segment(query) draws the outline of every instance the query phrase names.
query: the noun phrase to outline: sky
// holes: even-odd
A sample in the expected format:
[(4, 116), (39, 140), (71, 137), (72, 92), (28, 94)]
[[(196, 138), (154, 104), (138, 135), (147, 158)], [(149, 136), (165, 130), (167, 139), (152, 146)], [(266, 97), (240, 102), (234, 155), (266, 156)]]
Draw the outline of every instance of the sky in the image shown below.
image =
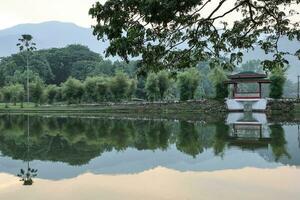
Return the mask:
[[(98, 0), (0, 0), (0, 30), (14, 26), (18, 24), (29, 23), (38, 23), (48, 21), (55, 21), (72, 22), (80, 26), (85, 27), (89, 27), (92, 25), (93, 21), (88, 14), (89, 8)], [(100, 0), (100, 2), (104, 2), (106, 0)]]

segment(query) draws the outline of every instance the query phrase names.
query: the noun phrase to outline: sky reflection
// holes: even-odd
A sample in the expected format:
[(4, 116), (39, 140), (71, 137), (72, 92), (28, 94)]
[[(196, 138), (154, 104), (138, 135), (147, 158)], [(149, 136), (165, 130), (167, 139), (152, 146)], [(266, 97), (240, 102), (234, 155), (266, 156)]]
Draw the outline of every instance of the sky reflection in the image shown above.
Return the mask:
[(151, 200), (156, 199), (176, 199), (180, 200), (185, 199), (221, 199), (225, 200), (238, 199), (248, 200), (256, 199), (273, 200), (286, 199), (293, 200), (299, 199), (300, 181), (300, 170), (295, 167), (281, 167), (274, 169), (268, 169), (246, 168), (234, 170), (225, 170), (210, 172), (181, 172), (162, 167), (158, 167), (138, 174), (122, 175), (96, 175), (89, 173), (83, 174), (74, 178), (55, 181), (40, 179), (36, 179), (36, 184), (31, 187), (24, 187), (18, 182), (14, 176), (6, 174), (0, 174), (0, 199), (22, 199), (28, 195), (32, 199), (68, 199), (79, 200), (83, 199), (87, 200), (92, 199), (134, 199), (138, 200), (143, 199), (147, 199)]

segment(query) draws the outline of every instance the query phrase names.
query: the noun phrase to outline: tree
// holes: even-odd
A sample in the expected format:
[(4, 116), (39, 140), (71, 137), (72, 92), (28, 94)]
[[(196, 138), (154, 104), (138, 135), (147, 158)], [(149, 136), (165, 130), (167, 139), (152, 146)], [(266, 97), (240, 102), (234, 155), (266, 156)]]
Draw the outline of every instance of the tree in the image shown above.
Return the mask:
[(26, 62), (27, 80), (26, 84), (27, 90), (27, 102), (29, 103), (30, 98), (29, 95), (30, 92), (29, 91), (29, 57), (30, 53), (36, 50), (36, 45), (33, 41), (32, 42), (33, 38), (31, 35), (27, 34), (23, 34), (18, 40), (19, 40), (19, 44), (18, 42), (17, 45), (19, 48), (19, 49), (21, 52), (24, 51), (26, 52)]
[(147, 78), (146, 81), (145, 85), (145, 89), (147, 94), (148, 99), (152, 101), (156, 100), (159, 95), (158, 80), (155, 73), (150, 73)]
[(108, 99), (109, 97), (109, 92), (110, 88), (109, 83), (110, 82), (109, 78), (100, 76), (95, 76), (97, 77), (89, 77), (85, 80), (84, 85), (86, 96), (89, 101), (94, 102), (102, 102)]
[(30, 92), (31, 90), (31, 95), (30, 100), (35, 103), (35, 106), (37, 106), (42, 103), (41, 102), (43, 97), (44, 85), (42, 81), (41, 80), (37, 80), (37, 81), (32, 82), (29, 84)]
[(158, 99), (156, 98), (160, 98), (160, 100), (163, 100), (165, 96), (166, 93), (170, 87), (171, 82), (169, 77), (169, 73), (167, 71), (163, 70), (157, 73), (150, 73), (147, 78), (145, 88), (147, 92), (148, 96), (149, 99), (152, 100), (152, 101)]
[(227, 78), (226, 74), (222, 68), (218, 67), (214, 67), (209, 74), (209, 78), (213, 84), (214, 85), (216, 94), (215, 98), (218, 99), (223, 99), (227, 97), (228, 97), (228, 88), (227, 84), (223, 84), (225, 83), (223, 82), (227, 80)]
[(158, 83), (158, 87), (160, 96), (160, 100), (163, 100), (165, 96), (166, 93), (170, 87), (171, 81), (170, 83), (169, 74), (167, 71), (163, 70), (164, 71), (160, 71), (157, 75)]
[(11, 100), (11, 95), (12, 97), (11, 92), (9, 86), (6, 86), (2, 88), (1, 93), (2, 93), (2, 97), (5, 103), (5, 107), (8, 108), (8, 104)]
[(200, 73), (197, 69), (193, 68), (189, 68), (191, 69), (186, 70), (178, 75), (178, 86), (180, 94), (180, 100), (184, 100), (183, 101), (187, 100), (194, 99), (195, 92), (199, 85), (200, 79), (201, 78)]
[[(299, 20), (290, 20), (298, 14), (293, 8), (300, 4), (300, 0), (236, 0), (230, 1), (222, 0), (218, 1), (204, 0), (153, 0), (149, 1), (139, 0), (108, 0), (103, 3), (98, 2), (94, 4), (89, 13), (96, 22), (94, 28), (94, 34), (98, 39), (109, 40), (109, 45), (106, 51), (106, 56), (114, 56), (118, 55), (127, 61), (131, 57), (138, 57), (142, 56), (142, 63), (145, 68), (155, 70), (159, 70), (168, 67), (180, 68), (193, 66), (200, 61), (217, 58), (230, 53), (230, 58), (227, 62), (221, 63), (221, 67), (226, 68), (231, 68), (242, 61), (243, 51), (254, 48), (254, 44), (258, 46), (266, 53), (270, 53), (274, 55), (274, 60), (264, 60), (263, 65), (267, 68), (272, 68), (276, 62), (282, 66), (287, 62), (283, 56), (290, 53), (280, 51), (278, 43), (281, 36), (287, 36), (289, 40), (295, 39), (300, 40)], [(233, 17), (239, 21), (226, 21), (227, 17)], [(300, 51), (295, 53), (300, 57)]]
[(146, 78), (144, 76), (140, 76), (137, 78), (136, 93), (136, 97), (138, 98), (145, 99), (147, 98), (147, 94), (145, 90)]
[(17, 102), (21, 102), (21, 107), (23, 107), (23, 102), (25, 94), (24, 88), (23, 85), (18, 84), (14, 84), (12, 85), (6, 86), (2, 88), (2, 92), (1, 90), (3, 100), (6, 102), (6, 107), (8, 107), (8, 103), (11, 102), (13, 102), (14, 106), (15, 106)]
[(11, 95), (11, 100), (14, 104), (15, 106), (18, 101), (22, 102), (21, 103), (21, 107), (23, 107), (23, 103), (25, 92), (23, 85), (19, 84), (14, 84), (16, 85), (12, 85), (8, 86), (9, 91), (10, 89)]
[(53, 103), (57, 98), (59, 94), (59, 87), (55, 85), (48, 85), (45, 90), (45, 93), (46, 99), (49, 104), (53, 104)]
[(243, 64), (242, 65), (242, 66), (238, 68), (238, 72), (242, 72), (249, 71), (259, 73), (264, 73), (263, 67), (262, 65), (262, 61), (258, 59), (256, 60), (250, 60)]
[(115, 101), (120, 101), (125, 98), (128, 91), (129, 85), (130, 87), (129, 77), (124, 73), (120, 71), (118, 71), (115, 76), (111, 79), (110, 86), (111, 91)]
[(278, 99), (282, 97), (283, 93), (284, 84), (286, 80), (284, 73), (284, 71), (282, 70), (283, 69), (278, 67), (274, 69), (273, 70), (270, 77), (270, 82), (271, 80), (270, 87), (270, 94), (269, 94), (271, 98)]
[(96, 88), (95, 86), (97, 97), (97, 101), (98, 101), (102, 102), (110, 99), (111, 97), (111, 87), (110, 89), (111, 78), (107, 77), (99, 77), (96, 83)]
[(84, 87), (86, 99), (91, 102), (97, 102), (98, 99), (97, 98), (96, 85), (97, 85), (98, 77), (88, 77), (84, 82)]
[(131, 100), (135, 93), (137, 88), (137, 84), (135, 79), (131, 79), (129, 82), (129, 86), (127, 91), (127, 95), (126, 95), (129, 100)]
[(75, 78), (82, 81), (86, 79), (87, 77), (97, 75), (100, 73), (98, 71), (96, 75), (95, 73), (97, 68), (98, 62), (96, 61), (89, 61), (83, 60), (85, 61), (79, 61), (75, 62), (72, 66), (72, 69), (70, 75)]
[(64, 98), (68, 103), (69, 104), (76, 103), (80, 103), (82, 99), (84, 92), (84, 88), (82, 82), (78, 80), (73, 78), (69, 78), (66, 82), (62, 84), (62, 93)]

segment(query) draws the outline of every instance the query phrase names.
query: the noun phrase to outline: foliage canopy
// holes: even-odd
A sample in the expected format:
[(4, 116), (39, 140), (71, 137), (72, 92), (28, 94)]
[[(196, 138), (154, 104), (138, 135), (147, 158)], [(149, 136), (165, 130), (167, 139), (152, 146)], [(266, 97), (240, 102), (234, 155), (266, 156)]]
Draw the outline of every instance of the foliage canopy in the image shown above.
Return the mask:
[[(210, 59), (214, 62), (223, 56), (230, 57), (227, 62), (221, 62), (222, 68), (231, 68), (236, 64), (241, 62), (244, 50), (253, 49), (255, 44), (267, 53), (271, 53), (275, 58), (272, 60), (267, 60), (263, 61), (264, 67), (270, 69), (277, 63), (283, 66), (288, 62), (283, 56), (290, 53), (280, 51), (278, 48), (278, 41), (283, 36), (287, 36), (289, 40), (295, 39), (300, 40), (299, 22), (294, 20), (298, 13), (292, 8), (300, 3), (299, 0), (224, 0), (217, 1), (203, 0), (108, 0), (104, 4), (98, 2), (94, 4), (89, 13), (96, 22), (94, 29), (94, 33), (98, 39), (109, 40), (110, 44), (106, 51), (107, 56), (113, 56), (117, 55), (128, 61), (129, 58), (142, 56), (142, 66), (146, 69), (157, 70), (174, 67), (176, 68), (193, 67), (196, 63)], [(300, 50), (296, 54), (300, 56)], [(232, 18), (238, 20), (233, 22)]]

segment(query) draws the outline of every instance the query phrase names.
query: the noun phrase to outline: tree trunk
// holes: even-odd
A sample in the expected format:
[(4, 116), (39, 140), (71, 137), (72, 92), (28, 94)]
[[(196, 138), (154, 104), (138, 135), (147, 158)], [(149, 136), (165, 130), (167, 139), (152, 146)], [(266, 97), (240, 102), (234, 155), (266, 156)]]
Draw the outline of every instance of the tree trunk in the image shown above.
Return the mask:
[(28, 56), (29, 52), (28, 51), (26, 57), (26, 61), (27, 67), (26, 65), (27, 77), (27, 102), (28, 104), (30, 100), (29, 93), (30, 93), (29, 90), (29, 54)]

